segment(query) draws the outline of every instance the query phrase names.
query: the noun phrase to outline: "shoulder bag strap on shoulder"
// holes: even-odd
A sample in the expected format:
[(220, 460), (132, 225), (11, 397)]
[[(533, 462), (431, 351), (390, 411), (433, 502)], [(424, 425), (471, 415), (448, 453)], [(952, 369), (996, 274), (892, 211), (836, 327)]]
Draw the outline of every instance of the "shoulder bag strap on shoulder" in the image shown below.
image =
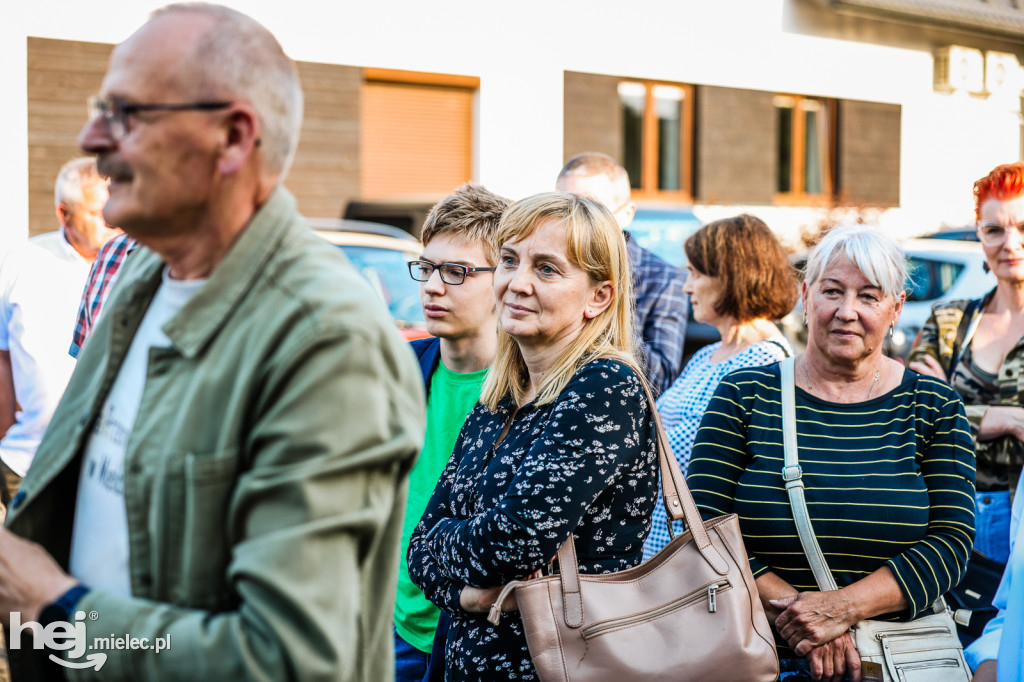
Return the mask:
[[(644, 390), (657, 436), (656, 447), (658, 451), (662, 481), (663, 499), (670, 520), (684, 519), (695, 545), (709, 565), (720, 575), (727, 575), (730, 565), (713, 544), (670, 446), (658, 413), (653, 395), (646, 380), (638, 375), (640, 383)], [(580, 585), (578, 562), (572, 532), (557, 552), (564, 603), (564, 618), (568, 627), (579, 628), (583, 626), (585, 618)], [(497, 604), (503, 602), (503, 597), (499, 597)]]
[(804, 492), (805, 488), (798, 458), (795, 407), (794, 357), (789, 357), (780, 362), (782, 402), (782, 421), (784, 456), (784, 464), (782, 474), (800, 541), (820, 590), (825, 591), (838, 589), (815, 536), (808, 512)]

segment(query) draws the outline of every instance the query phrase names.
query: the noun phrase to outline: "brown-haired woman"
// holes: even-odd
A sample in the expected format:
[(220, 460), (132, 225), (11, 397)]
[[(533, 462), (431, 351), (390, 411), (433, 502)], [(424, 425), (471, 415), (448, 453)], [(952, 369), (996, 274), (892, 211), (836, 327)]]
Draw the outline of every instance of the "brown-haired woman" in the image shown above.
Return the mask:
[[(690, 298), (692, 319), (716, 326), (723, 341), (704, 347), (695, 354), (673, 385), (658, 399), (657, 404), (673, 450), (682, 470), (686, 471), (695, 434), (712, 395), (722, 378), (732, 370), (771, 364), (791, 354), (791, 348), (772, 321), (781, 318), (791, 310), (797, 298), (797, 285), (795, 275), (777, 239), (765, 223), (748, 214), (710, 223), (692, 235), (685, 243), (689, 274), (684, 289)], [(652, 529), (644, 548), (645, 561), (669, 543), (666, 510), (659, 504), (655, 509)]]

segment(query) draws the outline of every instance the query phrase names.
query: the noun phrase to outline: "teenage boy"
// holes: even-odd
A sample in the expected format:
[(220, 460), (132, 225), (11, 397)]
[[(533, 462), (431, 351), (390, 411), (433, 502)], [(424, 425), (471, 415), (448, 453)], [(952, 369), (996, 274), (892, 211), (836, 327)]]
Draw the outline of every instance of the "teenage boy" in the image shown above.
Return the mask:
[(423, 247), (421, 259), (410, 262), (410, 273), (420, 284), (420, 296), (427, 328), (433, 337), (412, 342), (422, 368), (427, 394), (427, 429), (424, 447), (409, 476), (409, 494), (402, 535), (401, 562), (395, 611), (396, 682), (421, 682), (427, 672), (432, 644), (440, 613), (410, 580), (406, 558), (409, 540), (450, 457), (458, 435), (467, 416), (479, 400), (481, 387), (496, 350), (497, 308), (492, 284), (497, 252), (495, 237), (498, 221), (511, 202), (478, 185), (466, 184), (431, 209), (421, 232)]

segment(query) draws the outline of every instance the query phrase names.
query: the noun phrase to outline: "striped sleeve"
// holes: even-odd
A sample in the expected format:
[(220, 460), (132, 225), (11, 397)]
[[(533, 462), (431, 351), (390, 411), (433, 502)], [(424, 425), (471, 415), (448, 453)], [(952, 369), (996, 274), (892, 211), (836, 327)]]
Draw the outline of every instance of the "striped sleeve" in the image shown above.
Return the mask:
[(923, 377), (918, 383), (919, 418), (931, 426), (919, 430), (927, 435), (919, 454), (921, 473), (928, 491), (930, 512), (927, 535), (919, 542), (887, 562), (909, 603), (913, 617), (926, 610), (932, 602), (959, 582), (964, 574), (974, 538), (974, 506), (975, 472), (973, 444), (962, 401), (945, 383)]

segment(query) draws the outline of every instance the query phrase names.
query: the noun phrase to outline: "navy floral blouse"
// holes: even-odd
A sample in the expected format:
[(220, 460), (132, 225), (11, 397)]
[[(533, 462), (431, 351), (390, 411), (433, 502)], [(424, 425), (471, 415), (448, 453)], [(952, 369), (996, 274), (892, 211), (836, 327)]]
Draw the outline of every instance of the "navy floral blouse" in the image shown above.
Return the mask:
[(453, 617), (445, 649), (446, 681), (537, 680), (518, 613), (505, 614), (498, 626), (490, 625), (485, 614), (467, 613), (458, 606), (462, 586), (496, 587), (524, 577), (547, 564), (574, 530), (580, 573), (604, 573), (624, 570), (640, 563), (658, 491), (656, 436), (644, 391), (632, 369), (612, 360), (595, 360), (579, 370), (555, 402), (539, 407), (529, 404), (517, 411), (506, 437), (494, 447), (513, 407), (510, 399), (502, 402), (495, 413), (480, 404), (468, 416), (449, 462), (410, 541), (408, 560), (410, 576), (430, 600)]

